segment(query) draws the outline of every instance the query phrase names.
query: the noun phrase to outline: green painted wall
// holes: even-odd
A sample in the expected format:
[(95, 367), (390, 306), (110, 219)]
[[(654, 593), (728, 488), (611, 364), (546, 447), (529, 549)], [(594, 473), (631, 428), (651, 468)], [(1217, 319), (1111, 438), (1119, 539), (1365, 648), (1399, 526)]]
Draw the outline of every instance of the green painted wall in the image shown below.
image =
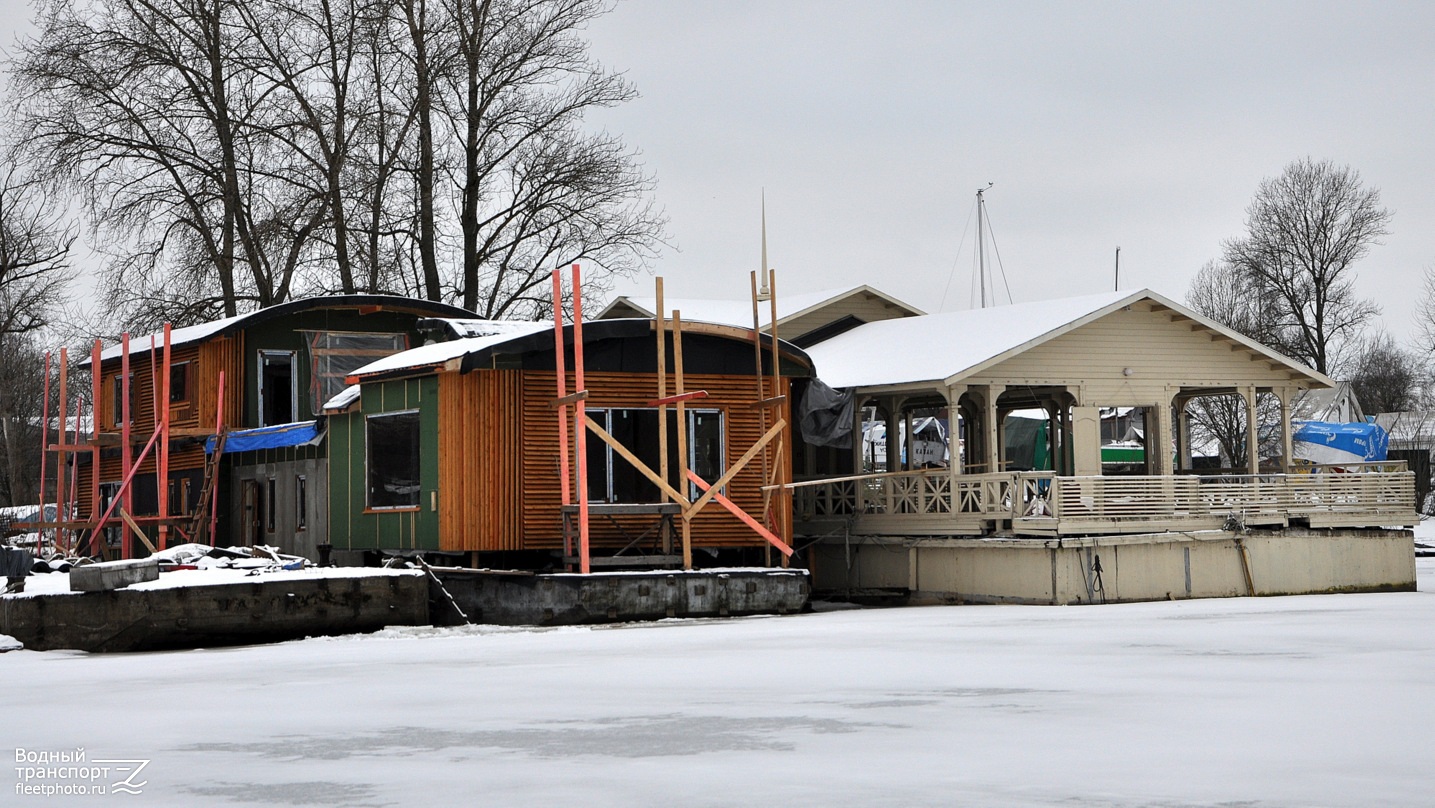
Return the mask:
[[(330, 539), (336, 549), (438, 550), (439, 546), (437, 502), (439, 433), (438, 422), (438, 384), (436, 375), (423, 378), (364, 384), (360, 411), (331, 416), (329, 420), (329, 465)], [(416, 409), (420, 412), (420, 508), (416, 511), (366, 511), (366, 416)]]

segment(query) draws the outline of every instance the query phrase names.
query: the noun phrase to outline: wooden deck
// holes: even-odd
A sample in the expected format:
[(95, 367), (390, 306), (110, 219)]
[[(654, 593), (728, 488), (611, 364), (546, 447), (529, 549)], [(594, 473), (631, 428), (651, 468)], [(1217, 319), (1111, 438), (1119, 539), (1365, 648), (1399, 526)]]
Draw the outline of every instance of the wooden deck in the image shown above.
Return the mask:
[(1018, 472), (955, 476), (943, 469), (802, 481), (793, 485), (796, 533), (821, 536), (845, 529), (854, 534), (898, 536), (1070, 536), (1220, 529), (1231, 525), (1281, 527), (1298, 520), (1313, 528), (1414, 526), (1417, 522), (1413, 474), (1397, 462), (1351, 468), (1315, 467), (1308, 473), (1247, 475), (1063, 477), (1050, 472)]

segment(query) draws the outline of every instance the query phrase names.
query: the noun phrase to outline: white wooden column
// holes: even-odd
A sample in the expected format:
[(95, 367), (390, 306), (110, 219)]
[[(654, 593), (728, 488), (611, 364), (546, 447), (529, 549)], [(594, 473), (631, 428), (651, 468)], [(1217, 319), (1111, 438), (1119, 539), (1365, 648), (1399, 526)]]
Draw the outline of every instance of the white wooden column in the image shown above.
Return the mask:
[(1291, 470), (1293, 458), (1292, 411), (1292, 403), (1295, 392), (1289, 388), (1277, 388), (1276, 393), (1280, 403), (1280, 412), (1282, 439), (1282, 452), (1281, 469), (1282, 473), (1289, 474)]
[(1190, 440), (1190, 417), (1188, 407), (1190, 399), (1179, 396), (1172, 403), (1180, 407), (1176, 415), (1176, 423), (1178, 451), (1178, 460), (1177, 469), (1192, 469), (1192, 460)]
[(961, 452), (961, 434), (960, 399), (967, 389), (967, 384), (947, 385), (946, 392), (948, 411), (947, 440), (949, 455), (949, 469), (952, 476), (963, 474)]
[(1146, 449), (1153, 474), (1163, 476), (1173, 474), (1172, 461), (1172, 404), (1173, 392), (1168, 388), (1164, 397), (1154, 406), (1156, 425), (1154, 439), (1148, 426)]
[(1259, 451), (1257, 409), (1257, 394), (1254, 386), (1249, 386), (1242, 389), (1242, 395), (1246, 402), (1247, 431), (1248, 474), (1255, 475), (1259, 474)]
[(988, 385), (985, 400), (985, 408), (984, 427), (986, 438), (986, 467), (987, 473), (995, 473), (1002, 470), (1001, 455), (1001, 431), (998, 417), (997, 400), (1005, 389), (1005, 385)]

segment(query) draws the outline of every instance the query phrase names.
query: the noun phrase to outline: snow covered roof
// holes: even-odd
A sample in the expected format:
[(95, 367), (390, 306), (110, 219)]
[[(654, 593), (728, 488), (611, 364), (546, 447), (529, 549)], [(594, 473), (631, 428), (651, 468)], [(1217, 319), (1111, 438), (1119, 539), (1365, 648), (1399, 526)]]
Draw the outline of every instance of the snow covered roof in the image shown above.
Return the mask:
[[(451, 337), (457, 339), (506, 335), (520, 335), (532, 333), (533, 321), (498, 320), (466, 318), (448, 318), (436, 317), (422, 319), (417, 323), (420, 330), (441, 330)], [(536, 323), (551, 329), (551, 324)]]
[[(424, 300), (391, 295), (334, 295), (305, 298), (234, 316), (171, 330), (172, 346), (179, 346), (227, 334), (280, 316), (318, 308), (372, 308), (376, 310), (393, 310), (447, 317), (461, 317), (468, 312), (455, 306)], [(164, 335), (162, 331), (150, 335), (131, 335), (130, 348), (132, 355), (148, 352), (152, 344), (157, 350), (164, 347)], [(122, 345), (117, 343), (102, 349), (101, 362), (122, 356)], [(87, 367), (89, 360), (87, 356), (80, 364)]]
[[(901, 384), (954, 382), (965, 376), (1138, 301), (1151, 300), (1227, 338), (1324, 384), (1335, 384), (1330, 379), (1148, 289), (1135, 292), (1115, 292), (866, 323), (808, 348), (819, 378), (834, 388), (870, 387)], [(921, 350), (922, 345), (940, 350)]]
[(359, 384), (351, 384), (323, 404), (321, 410), (325, 412), (344, 410), (359, 399), (361, 391)]
[[(821, 307), (855, 295), (870, 294), (913, 315), (924, 314), (921, 310), (870, 286), (861, 285), (792, 295), (779, 294), (777, 300), (779, 326)], [(689, 320), (751, 328), (753, 320), (752, 299), (733, 300), (729, 299), (676, 298), (664, 297), (664, 307), (670, 312), (675, 309), (680, 311), (685, 322)], [(608, 304), (596, 318), (603, 319), (629, 308), (646, 318), (655, 316), (657, 305), (656, 296), (620, 296)], [(766, 329), (770, 324), (771, 305), (763, 304), (759, 306), (759, 326)]]
[[(451, 360), (460, 359), (470, 353), (498, 346), (526, 336), (552, 330), (552, 323), (512, 321), (491, 333), (420, 346), (385, 357), (355, 370), (348, 378), (370, 376), (393, 371), (442, 366)], [(481, 321), (464, 321), (472, 324)]]

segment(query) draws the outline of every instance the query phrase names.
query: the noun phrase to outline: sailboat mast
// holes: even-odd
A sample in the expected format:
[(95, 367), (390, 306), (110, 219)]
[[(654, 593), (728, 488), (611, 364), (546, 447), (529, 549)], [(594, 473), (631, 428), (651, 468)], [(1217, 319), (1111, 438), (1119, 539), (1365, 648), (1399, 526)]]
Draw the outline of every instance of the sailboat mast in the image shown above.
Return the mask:
[(977, 190), (977, 246), (979, 263), (978, 268), (980, 288), (980, 299), (982, 308), (986, 308), (988, 303), (987, 298), (987, 274), (985, 266), (984, 247), (984, 192), (994, 185), (989, 181), (988, 186)]

